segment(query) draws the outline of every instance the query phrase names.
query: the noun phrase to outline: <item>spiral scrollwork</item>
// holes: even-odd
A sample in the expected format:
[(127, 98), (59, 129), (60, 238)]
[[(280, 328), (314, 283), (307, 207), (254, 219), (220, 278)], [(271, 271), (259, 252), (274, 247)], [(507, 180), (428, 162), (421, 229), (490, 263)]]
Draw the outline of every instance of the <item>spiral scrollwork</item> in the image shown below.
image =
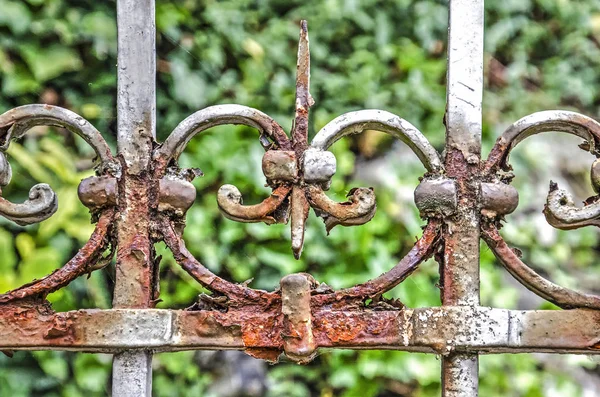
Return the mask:
[[(59, 107), (47, 105), (27, 105), (10, 110), (0, 116), (0, 185), (5, 186), (10, 182), (12, 171), (5, 154), (12, 140), (20, 138), (33, 127), (42, 125), (62, 127), (80, 136), (94, 149), (99, 160), (96, 167), (97, 173), (106, 177), (114, 177), (119, 175), (120, 169), (119, 163), (114, 159), (108, 146), (99, 132), (85, 119), (73, 112)], [(115, 209), (108, 209), (100, 214), (95, 230), (89, 240), (68, 263), (51, 274), (42, 278), (0, 295), (0, 304), (7, 304), (12, 302), (38, 298), (44, 299), (48, 294), (62, 288), (81, 275), (105, 266), (112, 256), (103, 257), (104, 251), (110, 246), (112, 229), (116, 214)], [(0, 215), (20, 225), (27, 225), (40, 222), (50, 217), (57, 210), (58, 204), (56, 194), (48, 184), (42, 183), (31, 187), (28, 200), (23, 203), (15, 204), (0, 196)]]
[[(156, 178), (182, 172), (176, 162), (188, 142), (196, 135), (216, 125), (229, 124), (242, 124), (259, 129), (261, 143), (266, 151), (262, 160), (262, 170), (268, 186), (272, 189), (271, 195), (260, 203), (253, 205), (244, 205), (241, 191), (235, 186), (227, 184), (220, 187), (217, 194), (217, 205), (226, 218), (239, 222), (290, 223), (292, 252), (297, 259), (303, 250), (306, 221), (311, 207), (323, 219), (328, 233), (336, 225), (348, 226), (361, 225), (372, 219), (376, 210), (376, 197), (372, 188), (356, 188), (349, 190), (347, 202), (336, 202), (326, 195), (336, 170), (336, 159), (329, 147), (343, 137), (370, 129), (386, 132), (407, 144), (424, 164), (429, 177), (441, 178), (445, 170), (439, 155), (419, 130), (403, 119), (389, 112), (378, 110), (368, 110), (348, 113), (336, 118), (321, 129), (309, 145), (308, 138), (308, 114), (313, 102), (309, 92), (310, 66), (306, 23), (302, 22), (297, 67), (295, 120), (289, 137), (273, 119), (258, 110), (237, 105), (224, 105), (214, 106), (198, 111), (179, 124), (169, 137), (154, 152)], [(181, 267), (196, 280), (214, 293), (210, 298), (205, 297), (201, 305), (228, 311), (248, 305), (268, 310), (283, 300), (281, 291), (270, 292), (253, 289), (244, 284), (236, 284), (220, 278), (209, 270), (188, 251), (180, 231), (172, 220), (161, 216), (157, 230)], [(408, 254), (391, 269), (373, 280), (343, 290), (335, 291), (324, 284), (320, 284), (310, 277), (311, 303), (314, 307), (329, 307), (337, 305), (360, 307), (367, 299), (380, 297), (415, 271), (421, 263), (434, 254), (440, 240), (442, 225), (442, 219), (430, 219), (421, 237)]]
[(233, 185), (223, 185), (216, 194), (219, 208), (226, 218), (240, 222), (291, 223), (292, 250), (295, 257), (299, 258), (303, 249), (306, 220), (311, 206), (324, 221), (328, 232), (337, 225), (349, 226), (365, 224), (374, 216), (376, 209), (375, 193), (369, 188), (351, 189), (346, 202), (338, 203), (328, 198), (325, 194), (336, 171), (336, 157), (326, 149), (341, 138), (370, 129), (386, 132), (406, 143), (417, 155), (430, 173), (439, 174), (444, 170), (438, 154), (421, 132), (408, 122), (389, 112), (378, 110), (368, 110), (347, 113), (331, 121), (318, 132), (309, 146), (308, 141), (308, 112), (314, 101), (309, 93), (310, 77), (310, 63), (308, 33), (303, 21), (299, 42), (296, 87), (296, 112), (290, 139), (274, 120), (258, 110), (236, 105), (222, 105), (210, 107), (197, 112), (182, 122), (156, 151), (154, 157), (162, 172), (166, 172), (194, 136), (213, 126), (225, 124), (243, 124), (259, 129), (261, 141), (266, 151), (261, 165), (268, 184), (273, 190), (272, 195), (257, 205), (244, 205), (241, 191)]
[[(526, 138), (535, 134), (554, 131), (568, 133), (584, 139), (580, 147), (598, 157), (600, 156), (600, 123), (584, 115), (567, 111), (543, 111), (524, 117), (513, 124), (499, 137), (486, 162), (483, 167), (483, 178), (506, 187), (512, 180), (511, 167), (508, 161), (510, 153), (514, 147)], [(538, 295), (562, 308), (575, 308), (580, 307), (600, 309), (600, 297), (581, 293), (556, 285), (543, 277), (521, 261), (518, 254), (508, 246), (498, 231), (499, 227), (497, 220), (489, 220), (482, 224), (482, 236), (504, 267), (523, 285)], [(544, 211), (547, 221), (554, 227), (567, 230), (591, 225), (600, 226), (600, 204), (597, 195), (588, 199), (583, 207), (575, 206), (572, 197), (567, 191), (560, 189), (556, 183), (550, 182), (550, 189)], [(591, 179), (595, 191), (599, 192), (599, 172), (598, 159), (591, 168)]]
[[(83, 138), (95, 151), (99, 160), (97, 169), (99, 174), (118, 174), (119, 166), (113, 157), (109, 148), (99, 131), (92, 126), (87, 120), (73, 112), (56, 106), (36, 104), (18, 107), (0, 115), (0, 186), (6, 186), (10, 181), (13, 174), (5, 153), (12, 140), (20, 138), (33, 127), (42, 125), (63, 127)], [(20, 225), (27, 225), (40, 222), (50, 217), (58, 209), (58, 201), (55, 193), (49, 185), (42, 183), (32, 187), (29, 193), (29, 198), (24, 203), (16, 204), (0, 197), (0, 214)]]

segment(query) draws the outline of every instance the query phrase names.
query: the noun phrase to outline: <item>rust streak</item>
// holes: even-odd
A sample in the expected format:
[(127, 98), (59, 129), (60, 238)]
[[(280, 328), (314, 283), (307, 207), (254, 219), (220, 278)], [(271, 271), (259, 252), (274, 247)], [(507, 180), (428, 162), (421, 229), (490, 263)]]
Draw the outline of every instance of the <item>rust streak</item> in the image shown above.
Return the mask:
[(169, 219), (161, 218), (159, 221), (159, 231), (162, 235), (163, 240), (172, 252), (176, 261), (187, 273), (204, 286), (212, 291), (226, 296), (230, 299), (229, 306), (237, 306), (243, 304), (252, 304), (267, 307), (271, 306), (274, 302), (279, 300), (279, 295), (275, 293), (252, 289), (243, 285), (232, 283), (217, 276), (201, 264), (187, 249), (183, 240), (176, 232)]
[(307, 25), (307, 21), (303, 20), (301, 23), (300, 37), (298, 49), (296, 88), (296, 110), (294, 124), (291, 134), (292, 138), (292, 146), (299, 160), (308, 146), (308, 125), (309, 109), (314, 103), (309, 91), (310, 87), (310, 62), (309, 43)]
[(94, 265), (98, 263), (103, 253), (107, 248), (111, 239), (110, 237), (115, 219), (115, 209), (109, 209), (102, 213), (94, 231), (89, 240), (78, 252), (75, 256), (62, 267), (44, 278), (37, 280), (4, 294), (0, 295), (0, 303), (3, 304), (26, 299), (39, 297), (43, 300), (47, 295), (64, 287), (78, 277), (93, 270)]
[(560, 307), (565, 309), (578, 308), (600, 309), (600, 297), (593, 295), (580, 293), (557, 285), (545, 279), (520, 260), (519, 256), (507, 245), (494, 224), (487, 224), (482, 226), (482, 236), (496, 257), (507, 270), (514, 277), (527, 288), (544, 299), (549, 301)]
[(330, 294), (318, 295), (313, 296), (314, 305), (319, 306), (329, 305), (338, 302), (343, 302), (349, 298), (354, 300), (358, 299), (362, 300), (382, 295), (385, 292), (398, 285), (417, 269), (420, 263), (431, 257), (435, 251), (439, 240), (441, 221), (437, 219), (430, 219), (421, 237), (405, 257), (395, 266), (391, 270), (368, 282)]

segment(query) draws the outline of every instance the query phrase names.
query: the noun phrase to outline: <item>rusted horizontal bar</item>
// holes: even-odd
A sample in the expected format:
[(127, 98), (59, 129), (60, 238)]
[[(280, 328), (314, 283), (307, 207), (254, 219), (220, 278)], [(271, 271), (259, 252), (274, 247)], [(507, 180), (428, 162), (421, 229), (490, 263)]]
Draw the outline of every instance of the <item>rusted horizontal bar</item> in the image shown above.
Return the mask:
[[(411, 309), (393, 311), (345, 311), (321, 310), (312, 313), (312, 331), (315, 344), (320, 348), (385, 349), (423, 352), (446, 355), (453, 352), (507, 353), (542, 352), (600, 354), (600, 311), (581, 309), (558, 311), (519, 311), (481, 307), (446, 307)], [(283, 348), (284, 323), (282, 314), (270, 315), (261, 314), (251, 315), (235, 312), (140, 309), (86, 310), (41, 315), (36, 309), (22, 308), (5, 308), (0, 320), (0, 350), (74, 350), (96, 352), (116, 352), (132, 349), (148, 349), (165, 352), (170, 351), (212, 349), (230, 349), (245, 350), (252, 355), (275, 360)]]

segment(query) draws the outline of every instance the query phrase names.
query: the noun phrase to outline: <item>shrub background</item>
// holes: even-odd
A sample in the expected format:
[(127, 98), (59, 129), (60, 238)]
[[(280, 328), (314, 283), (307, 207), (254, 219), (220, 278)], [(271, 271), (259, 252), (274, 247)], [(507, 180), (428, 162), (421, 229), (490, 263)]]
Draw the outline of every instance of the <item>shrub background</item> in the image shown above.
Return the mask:
[[(296, 50), (300, 19), (308, 19), (312, 54), (312, 94), (316, 102), (311, 112), (310, 135), (341, 113), (366, 108), (379, 108), (394, 112), (417, 126), (439, 150), (443, 150), (447, 23), (447, 2), (427, 0), (173, 1), (157, 0), (158, 136), (162, 141), (179, 122), (202, 107), (220, 103), (237, 103), (258, 108), (289, 128), (293, 116)], [(239, 282), (253, 278), (252, 287), (274, 289), (283, 274), (307, 270), (319, 280), (339, 289), (373, 277), (392, 267), (410, 248), (422, 225), (411, 196), (424, 169), (406, 146), (374, 131), (343, 140), (333, 147), (339, 164), (330, 195), (340, 201), (353, 186), (375, 186), (379, 211), (371, 223), (357, 228), (335, 228), (327, 238), (323, 224), (311, 214), (303, 257), (299, 262), (291, 256), (288, 227), (233, 223), (219, 215), (214, 194), (223, 182), (239, 185), (248, 203), (259, 202), (267, 193), (260, 167), (261, 148), (252, 129), (232, 126), (216, 128), (191, 142), (181, 159), (182, 166), (199, 166), (206, 174), (195, 182), (199, 199), (189, 212), (185, 237), (191, 251), (216, 273)], [(486, 2), (484, 129), (484, 158), (498, 135), (507, 125), (534, 111), (557, 108), (573, 109), (594, 117), (600, 117), (600, 4), (595, 0), (507, 0)], [(43, 102), (68, 107), (91, 121), (115, 147), (116, 33), (114, 1), (52, 0), (0, 0), (0, 113), (22, 104)], [(284, 363), (272, 367), (237, 353), (187, 352), (155, 355), (154, 392), (156, 396), (413, 396), (439, 396), (440, 360), (436, 356), (384, 351), (358, 352), (324, 352), (307, 368)], [(65, 263), (90, 236), (89, 214), (75, 196), (78, 182), (89, 174), (93, 152), (81, 140), (54, 128), (37, 128), (8, 151), (15, 175), (3, 195), (14, 201), (25, 199), (29, 188), (37, 182), (50, 183), (58, 193), (60, 210), (43, 224), (22, 228), (0, 219), (0, 292), (43, 276)], [(522, 203), (503, 231), (510, 243), (519, 247), (530, 265), (562, 285), (599, 293), (598, 232), (590, 229), (562, 233), (545, 224), (541, 211), (551, 177), (582, 199), (592, 194), (588, 174), (593, 158), (577, 148), (578, 139), (552, 134), (529, 139), (511, 156)], [(507, 355), (481, 357), (481, 396), (590, 396), (600, 392), (597, 360), (582, 356)], [(0, 356), (0, 395), (99, 396), (110, 392), (110, 356), (56, 352), (16, 353), (12, 359)], [(482, 304), (508, 308), (553, 308), (514, 283), (482, 245)], [(114, 265), (49, 296), (56, 310), (110, 306), (114, 272)], [(160, 308), (184, 308), (190, 306), (202, 289), (179, 268), (162, 247)], [(411, 307), (439, 305), (437, 263), (430, 261), (390, 294)]]

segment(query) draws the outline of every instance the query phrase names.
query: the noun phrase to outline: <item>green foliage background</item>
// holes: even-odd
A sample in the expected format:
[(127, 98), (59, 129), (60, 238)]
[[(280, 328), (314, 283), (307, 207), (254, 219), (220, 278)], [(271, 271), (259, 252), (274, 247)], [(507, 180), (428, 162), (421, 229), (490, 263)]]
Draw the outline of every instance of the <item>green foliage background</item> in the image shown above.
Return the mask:
[[(311, 134), (342, 112), (375, 107), (396, 113), (417, 126), (439, 150), (443, 150), (447, 22), (447, 2), (428, 0), (281, 0), (157, 1), (158, 133), (160, 141), (185, 117), (204, 106), (221, 103), (239, 103), (263, 110), (285, 126), (292, 125), (296, 50), (300, 19), (308, 19), (312, 54), (312, 94), (316, 101), (311, 114)], [(424, 170), (415, 157), (378, 132), (344, 140), (333, 147), (339, 166), (330, 195), (340, 201), (351, 187), (366, 184), (376, 187), (379, 211), (371, 223), (358, 228), (334, 229), (328, 238), (322, 224), (311, 214), (303, 259), (295, 262), (290, 252), (287, 226), (244, 225), (225, 220), (218, 212), (214, 193), (223, 182), (238, 185), (249, 202), (257, 202), (268, 193), (259, 167), (262, 153), (252, 129), (231, 126), (218, 128), (191, 142), (182, 158), (182, 165), (200, 167), (207, 175), (195, 182), (199, 198), (189, 213), (185, 236), (191, 251), (216, 273), (240, 282), (254, 277), (253, 287), (274, 289), (283, 274), (306, 270), (333, 287), (347, 286), (374, 277), (389, 268), (411, 247), (422, 225), (410, 196)], [(488, 150), (504, 127), (528, 113), (557, 107), (578, 110), (593, 117), (600, 117), (600, 3), (596, 0), (505, 0), (486, 3), (486, 85), (484, 108), (484, 147)], [(91, 121), (115, 147), (116, 50), (115, 2), (74, 0), (0, 0), (0, 112), (23, 104), (45, 102), (68, 107)], [(87, 211), (77, 200), (76, 189), (81, 178), (91, 175), (91, 148), (61, 131), (38, 127), (22, 141), (11, 145), (9, 154), (15, 177), (3, 194), (14, 201), (23, 200), (33, 183), (49, 182), (59, 194), (60, 211), (41, 225), (22, 228), (0, 219), (0, 292), (45, 275), (65, 263), (87, 239), (92, 229)], [(592, 230), (554, 233), (541, 241), (537, 220), (545, 195), (533, 187), (539, 179), (545, 185), (550, 177), (568, 181), (580, 197), (591, 194), (586, 168), (558, 164), (547, 155), (543, 140), (533, 139), (513, 156), (522, 204), (503, 233), (522, 250), (530, 264), (564, 285), (592, 290), (600, 277), (597, 234)], [(440, 391), (438, 357), (397, 352), (323, 352), (313, 364), (303, 368), (285, 362), (267, 369), (268, 396), (437, 396)], [(109, 393), (110, 356), (55, 352), (17, 353), (14, 358), (0, 357), (0, 396), (95, 396)], [(567, 357), (560, 362), (568, 368), (559, 370), (539, 355), (481, 357), (481, 396), (583, 395), (582, 386), (573, 373), (597, 374), (597, 363), (585, 357)], [(156, 355), (155, 360), (154, 391), (157, 396), (209, 395), (208, 387), (219, 374), (219, 368), (200, 368), (198, 352)], [(93, 274), (50, 296), (56, 310), (110, 306), (114, 267)], [(510, 282), (484, 245), (482, 249), (482, 304), (510, 308), (523, 307), (523, 289)], [(189, 307), (201, 290), (165, 253), (161, 266), (161, 308)], [(437, 264), (430, 261), (391, 294), (412, 307), (439, 305)], [(356, 171), (383, 159), (384, 173), (376, 178)], [(551, 308), (534, 299), (534, 307)]]

